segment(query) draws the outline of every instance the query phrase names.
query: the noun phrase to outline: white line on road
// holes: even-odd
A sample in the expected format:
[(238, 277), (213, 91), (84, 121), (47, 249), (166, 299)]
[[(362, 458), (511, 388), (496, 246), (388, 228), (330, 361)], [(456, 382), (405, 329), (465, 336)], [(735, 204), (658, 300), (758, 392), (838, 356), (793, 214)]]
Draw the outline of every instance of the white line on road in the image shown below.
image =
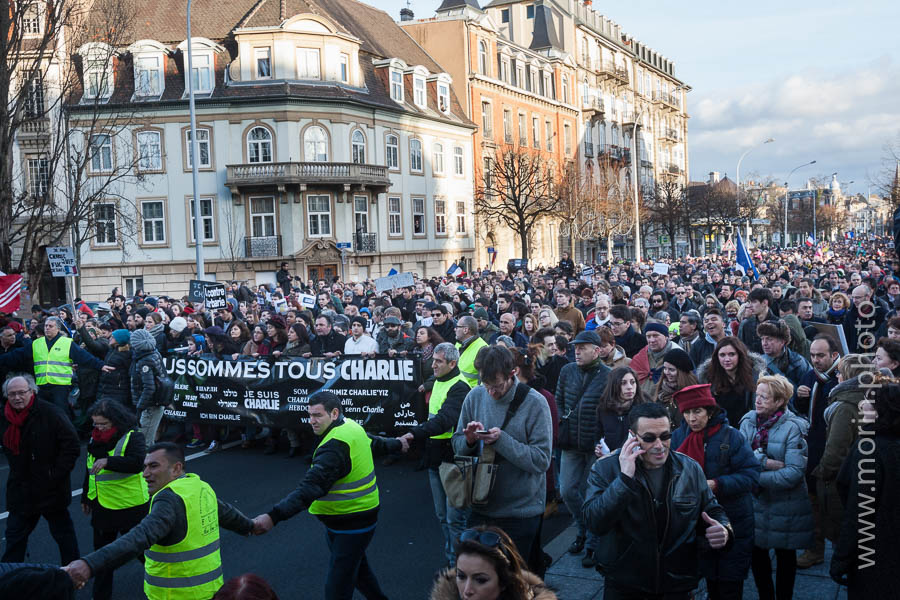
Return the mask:
[[(185, 461), (190, 461), (204, 456), (208, 456), (210, 453), (206, 451), (202, 451), (187, 455)], [(235, 441), (222, 445), (220, 449), (224, 450), (229, 449), (240, 444), (242, 440), (235, 440)], [(72, 491), (71, 495), (73, 498), (82, 494), (82, 487)], [(9, 516), (9, 511), (0, 513), (0, 521), (4, 520)]]

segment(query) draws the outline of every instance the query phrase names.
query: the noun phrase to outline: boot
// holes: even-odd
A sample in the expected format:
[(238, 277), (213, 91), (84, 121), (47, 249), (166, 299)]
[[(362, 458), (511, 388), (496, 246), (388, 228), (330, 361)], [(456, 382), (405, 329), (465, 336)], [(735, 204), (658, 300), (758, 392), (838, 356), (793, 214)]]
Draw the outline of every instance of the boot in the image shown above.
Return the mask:
[(578, 535), (568, 549), (569, 554), (579, 554), (584, 549), (585, 541), (585, 537)]
[(597, 562), (592, 549), (588, 549), (585, 554), (581, 561), (582, 567), (587, 568), (592, 568), (596, 566)]
[(817, 549), (812, 550), (807, 550), (797, 558), (797, 569), (806, 569), (822, 563), (824, 562), (824, 552)]

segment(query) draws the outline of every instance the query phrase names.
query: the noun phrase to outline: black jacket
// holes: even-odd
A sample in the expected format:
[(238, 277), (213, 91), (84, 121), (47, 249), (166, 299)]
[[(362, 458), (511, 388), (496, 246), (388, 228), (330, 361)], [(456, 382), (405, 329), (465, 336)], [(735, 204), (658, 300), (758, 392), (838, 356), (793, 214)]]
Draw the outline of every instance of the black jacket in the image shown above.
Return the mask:
[[(618, 449), (609, 456), (595, 462), (591, 469), (582, 517), (590, 531), (601, 537), (595, 555), (605, 574), (607, 583), (636, 594), (658, 594), (690, 591), (696, 587), (699, 579), (698, 551), (709, 548), (705, 538), (706, 523), (700, 515), (703, 511), (729, 529), (728, 549), (734, 542), (728, 517), (713, 495), (700, 465), (684, 455), (671, 450), (665, 466), (667, 495), (664, 504), (657, 510), (645, 479), (644, 469), (639, 458), (635, 478), (621, 474)], [(657, 526), (665, 522), (661, 543)]]
[(599, 360), (592, 368), (585, 369), (574, 363), (567, 364), (561, 371), (555, 393), (555, 398), (560, 422), (557, 446), (561, 449), (593, 454), (595, 445), (599, 441), (598, 432), (598, 407), (611, 370)]
[(644, 335), (635, 331), (631, 325), (628, 329), (625, 335), (615, 337), (616, 344), (622, 347), (628, 358), (633, 358), (641, 349), (648, 344)]
[(770, 309), (763, 321), (760, 321), (756, 315), (751, 316), (740, 323), (737, 337), (745, 344), (750, 351), (759, 354), (763, 353), (760, 336), (757, 333), (757, 328), (760, 323), (766, 321), (773, 320), (777, 318), (771, 309)]
[[(452, 462), (453, 452), (449, 438), (433, 440), (429, 437), (451, 431), (455, 431), (457, 427), (462, 404), (471, 388), (465, 381), (458, 381), (448, 390), (446, 398), (437, 413), (420, 426), (411, 429), (417, 446), (425, 442), (427, 467), (434, 468), (438, 467), (441, 462)], [(455, 377), (461, 373), (457, 366), (444, 377), (437, 378), (438, 381), (446, 381)]]
[(326, 336), (316, 336), (309, 344), (312, 357), (321, 357), (328, 353), (340, 352), (343, 353), (346, 341), (346, 337), (338, 333), (336, 330), (332, 329)]
[(291, 293), (291, 277), (290, 272), (279, 268), (276, 273), (276, 280), (278, 285), (283, 291), (285, 296)]
[(161, 376), (165, 371), (161, 355), (155, 350), (146, 351), (141, 354), (135, 349), (130, 370), (130, 380), (132, 400), (137, 410), (143, 410), (155, 406), (153, 399), (156, 388), (155, 376)]
[(116, 368), (110, 372), (101, 371), (97, 395), (98, 399), (112, 399), (118, 401), (126, 406), (133, 407), (131, 396), (131, 379), (130, 374), (132, 358), (131, 351), (123, 351), (112, 349), (107, 353), (105, 364)]
[(859, 348), (858, 344), (860, 336), (869, 333), (877, 340), (877, 333), (884, 322), (887, 311), (877, 302), (873, 299), (873, 304), (875, 307), (874, 315), (865, 316), (860, 316), (856, 305), (852, 306), (846, 313), (842, 325), (849, 350), (852, 353), (858, 352)]
[(456, 323), (448, 316), (444, 321), (443, 325), (439, 326), (433, 324), (432, 326), (446, 343), (447, 342), (453, 344), (457, 342), (455, 331)]
[[(6, 507), (10, 512), (33, 514), (48, 510), (58, 510), (67, 507), (71, 500), (70, 475), (80, 454), (80, 448), (76, 431), (67, 417), (52, 404), (35, 398), (21, 432), (20, 453), (14, 456), (8, 448), (3, 448), (10, 468), (6, 486)], [(9, 425), (2, 411), (0, 411), (0, 441)]]
[[(107, 461), (105, 469), (113, 472), (133, 474), (142, 472), (146, 449), (145, 437), (139, 428), (134, 428), (123, 456), (109, 456), (109, 452), (114, 449), (118, 442), (127, 431), (121, 432), (113, 439), (106, 443), (98, 443), (93, 440), (88, 441), (87, 453), (94, 456), (95, 460), (106, 457)], [(102, 507), (96, 499), (88, 500), (88, 491), (89, 473), (86, 468), (84, 477), (81, 502), (91, 507), (91, 524), (96, 530), (131, 529), (145, 517), (149, 509), (149, 501), (142, 505), (130, 508), (115, 510)]]

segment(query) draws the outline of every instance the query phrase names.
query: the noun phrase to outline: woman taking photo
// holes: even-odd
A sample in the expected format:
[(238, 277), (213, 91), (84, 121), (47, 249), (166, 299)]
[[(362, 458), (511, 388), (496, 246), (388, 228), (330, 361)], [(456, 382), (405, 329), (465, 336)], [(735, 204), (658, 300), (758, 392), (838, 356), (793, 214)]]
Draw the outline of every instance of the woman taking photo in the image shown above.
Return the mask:
[(673, 428), (681, 425), (681, 414), (673, 398), (674, 394), (685, 387), (692, 386), (698, 383), (696, 376), (692, 373), (694, 366), (688, 354), (680, 348), (676, 347), (668, 351), (663, 358), (662, 374), (656, 386), (654, 400), (665, 407), (669, 415)]
[(629, 367), (619, 367), (614, 369), (608, 374), (607, 383), (598, 405), (598, 430), (597, 435), (600, 441), (595, 449), (595, 454), (601, 458), (622, 447), (627, 438), (628, 432), (628, 421), (627, 416), (632, 407), (645, 401), (643, 394), (638, 385), (636, 373)]
[(736, 337), (726, 336), (716, 344), (711, 358), (697, 368), (698, 382), (711, 384), (711, 391), (721, 409), (725, 411), (729, 423), (736, 427), (745, 414), (751, 410), (756, 383), (760, 373), (764, 370), (764, 361), (751, 355), (745, 345)]
[(554, 600), (558, 597), (542, 583), (540, 578), (526, 569), (525, 564), (508, 535), (499, 528), (491, 526), (480, 526), (463, 531), (456, 546), (457, 566), (438, 575), (430, 595), (430, 600)]
[[(740, 422), (740, 432), (750, 445), (759, 469), (758, 491), (754, 497), (755, 536), (751, 562), (752, 573), (761, 600), (788, 600), (792, 598), (797, 566), (797, 550), (811, 548), (814, 542), (812, 508), (808, 494), (805, 473), (808, 456), (808, 447), (805, 439), (809, 422), (793, 414), (786, 406), (793, 393), (793, 384), (782, 375), (758, 377), (754, 409), (747, 413)], [(775, 584), (772, 579), (770, 549), (774, 549), (777, 563)]]
[(734, 533), (734, 544), (729, 550), (705, 552), (700, 561), (701, 573), (706, 580), (709, 600), (738, 600), (742, 598), (743, 584), (750, 566), (754, 534), (754, 517), (752, 493), (759, 480), (759, 466), (747, 442), (738, 430), (727, 424), (724, 412), (717, 406), (708, 383), (683, 388), (673, 396), (684, 421), (673, 433), (671, 447), (697, 461), (704, 471), (709, 487), (728, 516)]

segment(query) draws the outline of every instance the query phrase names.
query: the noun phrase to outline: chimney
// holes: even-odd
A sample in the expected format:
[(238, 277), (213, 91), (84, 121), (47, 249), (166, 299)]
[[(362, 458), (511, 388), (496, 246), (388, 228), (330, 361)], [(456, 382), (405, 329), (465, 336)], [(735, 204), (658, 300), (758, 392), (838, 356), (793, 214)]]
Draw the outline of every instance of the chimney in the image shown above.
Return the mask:
[(584, 7), (587, 8), (591, 8), (592, 4), (592, 0), (584, 0), (583, 3)]
[(713, 171), (709, 173), (709, 183), (712, 184), (718, 183), (720, 180), (720, 173), (715, 171)]
[(408, 7), (404, 7), (404, 8), (400, 10), (400, 18), (401, 22), (408, 21), (412, 21), (414, 18), (414, 14), (412, 10)]

